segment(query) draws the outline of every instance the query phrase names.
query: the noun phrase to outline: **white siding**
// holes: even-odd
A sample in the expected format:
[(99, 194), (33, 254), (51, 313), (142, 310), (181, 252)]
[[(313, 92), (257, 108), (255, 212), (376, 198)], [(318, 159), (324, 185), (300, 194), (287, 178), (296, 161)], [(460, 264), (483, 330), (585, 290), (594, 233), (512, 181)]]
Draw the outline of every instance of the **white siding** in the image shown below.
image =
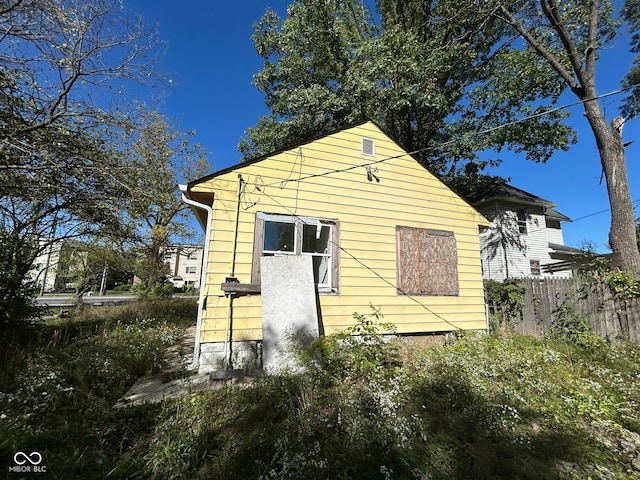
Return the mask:
[(563, 235), (562, 232), (561, 228), (548, 227), (550, 226), (548, 224), (547, 226), (547, 237), (550, 243), (556, 243), (554, 244), (564, 245)]
[[(519, 204), (500, 201), (480, 207), (479, 211), (485, 215), (492, 223), (490, 229), (481, 233), (481, 242), (483, 269), (483, 275), (484, 279), (503, 280), (508, 277), (526, 277), (531, 275), (531, 261), (539, 261), (541, 267), (558, 261), (551, 258), (549, 254), (549, 242), (563, 244), (561, 229), (546, 227), (546, 218), (541, 207), (519, 205)], [(526, 214), (527, 233), (519, 233), (517, 210), (524, 210)], [(571, 276), (570, 272), (560, 272), (552, 274), (542, 272), (542, 276), (552, 276), (556, 277)]]

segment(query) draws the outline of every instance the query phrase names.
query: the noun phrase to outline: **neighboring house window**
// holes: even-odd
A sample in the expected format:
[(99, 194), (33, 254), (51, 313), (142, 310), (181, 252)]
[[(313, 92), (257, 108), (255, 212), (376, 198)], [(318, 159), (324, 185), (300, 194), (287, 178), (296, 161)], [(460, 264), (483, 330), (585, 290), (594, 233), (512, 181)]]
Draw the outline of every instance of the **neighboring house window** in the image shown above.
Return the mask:
[(195, 252), (191, 252), (187, 254), (187, 260), (197, 260), (197, 253)]
[(338, 282), (338, 225), (336, 221), (307, 217), (276, 215), (257, 213), (256, 218), (254, 240), (254, 252), (252, 270), (252, 284), (260, 284), (260, 260), (261, 256), (286, 255), (308, 255), (312, 257), (314, 276), (320, 292), (337, 292)]
[(186, 266), (186, 274), (196, 274), (196, 270), (198, 268), (195, 266)]
[(540, 261), (538, 260), (530, 260), (530, 265), (531, 275), (535, 275), (537, 276), (541, 275), (541, 270)]
[(547, 216), (546, 221), (546, 227), (549, 229), (561, 229), (560, 221), (549, 219)]
[(459, 294), (458, 273), (458, 263), (456, 241), (453, 232), (397, 226), (396, 230), (397, 250), (397, 293), (409, 295), (444, 295), (455, 296)]
[(166, 252), (164, 255), (165, 260), (168, 260), (172, 258), (173, 254), (170, 252)]
[(517, 218), (518, 230), (520, 234), (527, 234), (527, 216), (525, 210), (517, 210)]
[(370, 156), (374, 156), (375, 154), (375, 143), (373, 139), (366, 138), (362, 138), (362, 154)]

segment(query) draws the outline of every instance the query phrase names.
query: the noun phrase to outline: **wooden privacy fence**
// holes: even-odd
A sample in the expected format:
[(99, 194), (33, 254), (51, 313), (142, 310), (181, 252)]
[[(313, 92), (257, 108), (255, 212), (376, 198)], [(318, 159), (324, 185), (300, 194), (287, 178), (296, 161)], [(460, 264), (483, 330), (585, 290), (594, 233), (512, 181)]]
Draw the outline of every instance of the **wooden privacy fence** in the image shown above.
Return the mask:
[(553, 329), (561, 306), (568, 306), (585, 318), (593, 333), (608, 339), (629, 339), (636, 342), (640, 342), (640, 298), (629, 301), (622, 301), (614, 297), (605, 285), (583, 285), (579, 279), (544, 279), (526, 278), (522, 280), (526, 288), (523, 308), (520, 320), (513, 323), (514, 330), (519, 333), (541, 336)]

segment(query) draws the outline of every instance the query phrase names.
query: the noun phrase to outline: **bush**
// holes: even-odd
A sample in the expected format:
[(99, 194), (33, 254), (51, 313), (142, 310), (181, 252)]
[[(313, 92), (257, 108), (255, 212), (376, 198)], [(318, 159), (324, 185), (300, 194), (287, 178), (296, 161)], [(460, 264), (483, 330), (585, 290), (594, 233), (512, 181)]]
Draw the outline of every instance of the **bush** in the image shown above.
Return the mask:
[(490, 316), (490, 327), (491, 331), (507, 331), (511, 330), (514, 322), (520, 319), (521, 313), (524, 306), (524, 295), (526, 291), (526, 287), (517, 279), (505, 279), (502, 283), (494, 280), (485, 280), (484, 286), (486, 301), (494, 306), (497, 310)]
[(141, 284), (137, 284), (133, 285), (131, 291), (141, 299), (150, 298), (169, 298), (174, 294), (174, 289), (173, 284), (168, 282), (161, 284), (155, 284), (148, 286)]
[(131, 291), (131, 290), (133, 286), (132, 284), (125, 284), (121, 285), (118, 285), (113, 288), (113, 291), (116, 292), (120, 292)]
[(378, 308), (371, 305), (372, 312), (367, 315), (354, 313), (355, 325), (343, 331), (330, 336), (322, 337), (311, 344), (310, 348), (302, 353), (305, 363), (316, 367), (323, 373), (340, 382), (347, 380), (352, 380), (373, 375), (392, 375), (395, 367), (399, 367), (402, 363), (400, 352), (401, 345), (399, 338), (395, 336), (395, 328), (392, 324), (381, 322), (383, 316)]
[(10, 465), (13, 454), (18, 451), (37, 451), (45, 457), (47, 472), (51, 478), (104, 478), (120, 465), (125, 452), (138, 440), (147, 436), (158, 412), (158, 407), (147, 406), (119, 411), (113, 410), (113, 404), (139, 376), (156, 370), (163, 351), (183, 334), (184, 326), (195, 321), (195, 301), (183, 299), (129, 304), (121, 307), (105, 307), (89, 309), (81, 319), (45, 325), (33, 330), (30, 337), (23, 337), (18, 341), (3, 345), (0, 356), (3, 367), (0, 377), (0, 465)]
[[(150, 445), (128, 458), (145, 458), (145, 465), (137, 464), (137, 471), (150, 471), (158, 478), (247, 478), (270, 479), (304, 478), (439, 479), (637, 478), (638, 470), (631, 463), (640, 453), (640, 418), (637, 400), (640, 396), (640, 347), (625, 342), (595, 352), (560, 339), (546, 340), (514, 335), (465, 335), (442, 347), (417, 350), (400, 365), (394, 345), (385, 341), (350, 343), (344, 332), (319, 340), (309, 352), (306, 372), (266, 376), (240, 388), (225, 388), (167, 404)], [(375, 311), (371, 316), (356, 316), (366, 335), (381, 337)]]
[(548, 334), (553, 337), (559, 337), (572, 343), (577, 346), (594, 349), (600, 349), (607, 346), (607, 341), (602, 337), (592, 334), (587, 319), (580, 315), (570, 304), (563, 303), (555, 309), (553, 328)]

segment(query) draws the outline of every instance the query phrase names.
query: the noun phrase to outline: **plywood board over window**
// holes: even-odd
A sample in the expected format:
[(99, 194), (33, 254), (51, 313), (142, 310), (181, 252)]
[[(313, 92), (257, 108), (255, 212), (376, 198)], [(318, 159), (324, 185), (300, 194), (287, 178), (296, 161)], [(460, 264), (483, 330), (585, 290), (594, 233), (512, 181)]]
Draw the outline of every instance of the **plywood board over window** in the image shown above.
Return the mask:
[(397, 293), (407, 295), (444, 295), (455, 296), (459, 294), (458, 265), (456, 242), (453, 232), (409, 227), (397, 226), (396, 231), (397, 265)]

